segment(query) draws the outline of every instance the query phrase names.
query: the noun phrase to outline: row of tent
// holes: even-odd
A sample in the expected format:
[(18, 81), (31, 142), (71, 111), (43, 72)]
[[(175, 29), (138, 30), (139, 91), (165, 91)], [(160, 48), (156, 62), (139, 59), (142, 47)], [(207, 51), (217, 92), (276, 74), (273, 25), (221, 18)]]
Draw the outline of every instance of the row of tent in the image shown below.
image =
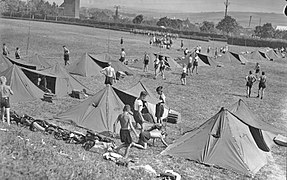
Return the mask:
[[(58, 63), (52, 64), (49, 59), (37, 54), (33, 56), (20, 59), (15, 59), (5, 56), (1, 55), (0, 60), (0, 69), (1, 75), (6, 76), (8, 81), (7, 84), (11, 86), (15, 91), (20, 91), (14, 93), (20, 95), (17, 97), (15, 96), (11, 97), (11, 102), (19, 102), (28, 101), (36, 99), (43, 97), (44, 92), (37, 86), (39, 77), (45, 77), (47, 83), (46, 87), (54, 94), (60, 97), (70, 94), (74, 90), (83, 91), (81, 90), (89, 91), (88, 87), (80, 83), (73, 75), (78, 75), (86, 77), (90, 76), (101, 75), (100, 70), (108, 66), (108, 62), (112, 61), (112, 63), (116, 71), (121, 71), (128, 75), (132, 75), (133, 71), (131, 70), (125, 65), (118, 61), (113, 61), (111, 57), (107, 54), (102, 54), (94, 55), (85, 53), (82, 57), (70, 65), (67, 69), (63, 67)], [(24, 96), (22, 95), (27, 94)]]
[(229, 109), (223, 108), (216, 114), (197, 128), (187, 132), (161, 152), (161, 155), (167, 155), (184, 158), (204, 164), (229, 169), (241, 174), (255, 175), (263, 166), (267, 164), (267, 160), (271, 156), (270, 149), (275, 144), (273, 140), (279, 134), (285, 134), (285, 132), (263, 121), (252, 112), (241, 99)]
[[(285, 56), (278, 51), (274, 51), (276, 50), (268, 48), (264, 49), (258, 50), (252, 52), (248, 54), (236, 53), (237, 52), (227, 51), (226, 53), (222, 54), (215, 59), (215, 58), (210, 56), (210, 55), (202, 53), (198, 53), (199, 60), (198, 65), (199, 66), (220, 67), (224, 65), (225, 63), (240, 64), (245, 64), (248, 62), (254, 62), (270, 60), (276, 60), (281, 59)], [(189, 59), (188, 58), (184, 58), (184, 59), (180, 61), (176, 61), (172, 59), (169, 55), (158, 53), (154, 53), (154, 55), (158, 55), (166, 57), (166, 63), (171, 70), (172, 70), (183, 67), (179, 64), (188, 64)], [(138, 61), (130, 65), (133, 67), (142, 69), (143, 67), (143, 61)], [(154, 63), (149, 63), (148, 68), (150, 69), (154, 69), (153, 64)], [(193, 55), (194, 57), (194, 54), (190, 54), (188, 55)]]
[[(66, 122), (71, 122), (81, 127), (91, 129), (99, 133), (113, 132), (113, 125), (116, 120), (118, 115), (122, 112), (124, 105), (126, 104), (130, 105), (132, 110), (134, 102), (139, 95), (140, 91), (146, 91), (148, 94), (146, 101), (148, 113), (152, 116), (152, 119), (146, 119), (146, 123), (154, 123), (156, 119), (155, 114), (156, 105), (158, 102), (157, 98), (153, 95), (152, 91), (147, 88), (142, 82), (138, 82), (137, 84), (130, 88), (125, 90), (110, 86), (108, 86), (98, 92), (94, 95), (85, 100), (79, 104), (55, 116), (55, 119)], [(181, 117), (180, 113), (167, 107), (165, 107), (163, 118), (167, 118), (169, 113), (176, 114), (178, 117), (178, 121), (180, 121)], [(116, 132), (119, 133), (119, 126), (116, 128)]]

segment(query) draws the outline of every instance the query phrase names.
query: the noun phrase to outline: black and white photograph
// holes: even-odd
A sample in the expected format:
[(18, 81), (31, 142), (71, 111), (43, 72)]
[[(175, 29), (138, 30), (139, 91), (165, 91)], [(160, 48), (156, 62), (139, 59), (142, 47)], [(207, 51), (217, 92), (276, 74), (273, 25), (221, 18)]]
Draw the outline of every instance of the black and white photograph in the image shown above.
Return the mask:
[(12, 180), (191, 180), (287, 180), (287, 0), (28, 0), (0, 0), (0, 43), (2, 50), (0, 61), (0, 179)]

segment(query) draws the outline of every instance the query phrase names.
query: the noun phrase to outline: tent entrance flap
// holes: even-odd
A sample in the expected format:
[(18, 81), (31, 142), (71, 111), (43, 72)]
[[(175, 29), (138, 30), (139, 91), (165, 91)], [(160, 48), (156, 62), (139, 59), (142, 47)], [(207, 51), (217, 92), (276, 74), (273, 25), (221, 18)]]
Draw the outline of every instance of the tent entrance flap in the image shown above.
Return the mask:
[(256, 143), (256, 144), (258, 147), (259, 148), (263, 151), (268, 152), (270, 152), (270, 148), (267, 145), (264, 139), (261, 129), (255, 128), (251, 126), (249, 126), (249, 129)]

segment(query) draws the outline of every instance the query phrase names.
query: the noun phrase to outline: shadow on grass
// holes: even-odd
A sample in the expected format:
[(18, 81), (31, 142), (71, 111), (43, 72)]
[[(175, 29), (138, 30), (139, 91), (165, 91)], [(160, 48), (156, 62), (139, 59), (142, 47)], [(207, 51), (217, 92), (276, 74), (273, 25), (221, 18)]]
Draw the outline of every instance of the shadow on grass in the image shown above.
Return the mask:
[(233, 93), (226, 93), (224, 94), (234, 96), (241, 97), (246, 97), (246, 95)]
[[(247, 98), (247, 97), (246, 95), (233, 93), (224, 93), (227, 95), (235, 96), (239, 97), (243, 97)], [(249, 98), (253, 98), (257, 99), (259, 97), (255, 96), (250, 96), (252, 97), (248, 97)]]

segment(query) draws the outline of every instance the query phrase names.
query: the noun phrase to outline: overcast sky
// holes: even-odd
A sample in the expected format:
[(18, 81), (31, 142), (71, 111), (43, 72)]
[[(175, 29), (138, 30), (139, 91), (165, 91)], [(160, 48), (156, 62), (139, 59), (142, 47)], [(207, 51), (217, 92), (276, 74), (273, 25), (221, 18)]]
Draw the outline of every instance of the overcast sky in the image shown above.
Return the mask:
[[(101, 8), (113, 8), (114, 5), (121, 5), (122, 9), (126, 8), (149, 9), (154, 9), (166, 11), (181, 12), (213, 12), (224, 11), (225, 8), (224, 3), (227, 0), (80, 0), (81, 6), (87, 6), (92, 7), (90, 6)], [(229, 0), (230, 4), (228, 8), (229, 11), (256, 12), (264, 12), (283, 13), (283, 10), (287, 2), (286, 0)], [(50, 2), (55, 2), (60, 5), (64, 0), (47, 0)]]

